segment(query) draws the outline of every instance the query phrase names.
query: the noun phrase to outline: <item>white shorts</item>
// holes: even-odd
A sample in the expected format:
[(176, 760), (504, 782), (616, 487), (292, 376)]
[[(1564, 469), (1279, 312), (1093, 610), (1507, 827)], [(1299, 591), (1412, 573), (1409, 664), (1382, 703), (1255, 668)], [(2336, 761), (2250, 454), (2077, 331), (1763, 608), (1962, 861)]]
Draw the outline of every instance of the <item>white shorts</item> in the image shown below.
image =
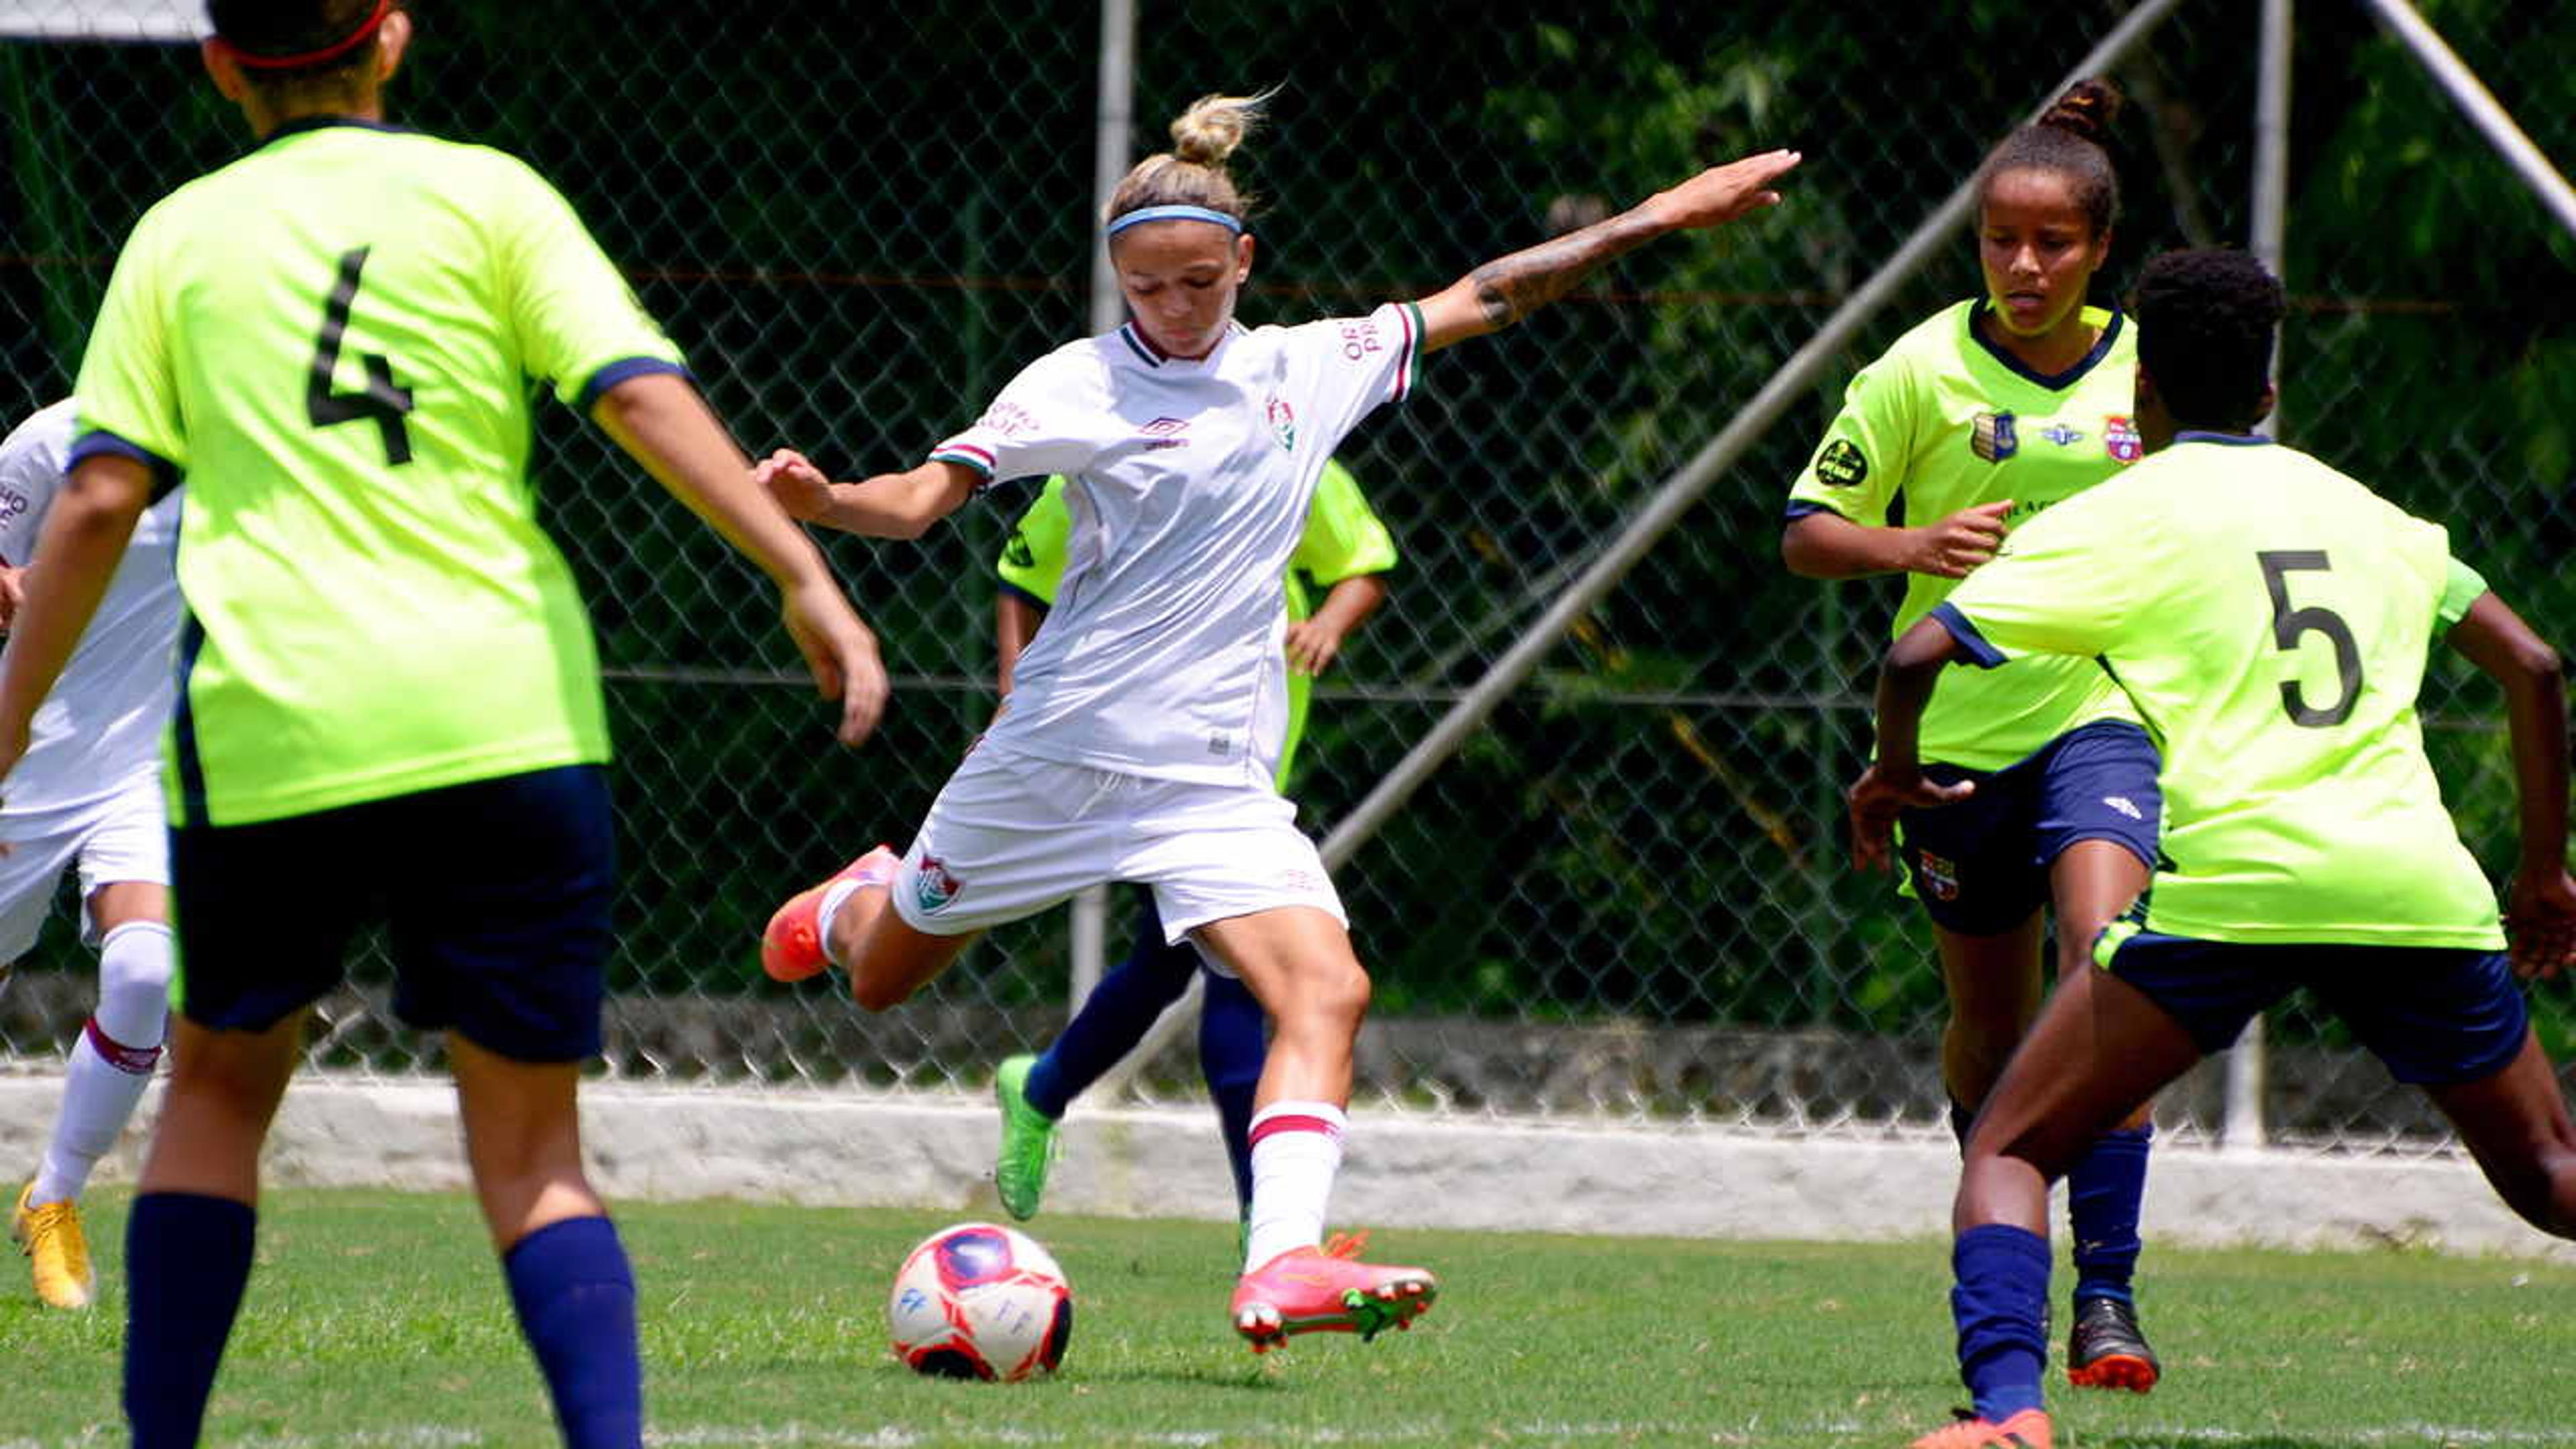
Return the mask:
[[(157, 772), (143, 774), (118, 793), (69, 808), (0, 811), (0, 838), (10, 849), (0, 860), (0, 964), (13, 962), (35, 944), (63, 871), (76, 865), (83, 904), (102, 886), (116, 882), (170, 883), (163, 792)], [(96, 945), (94, 925), (85, 909), (81, 915), (82, 940)]]
[(976, 747), (938, 795), (893, 884), (892, 903), (905, 924), (930, 935), (963, 935), (1026, 918), (1095, 885), (1121, 880), (1150, 886), (1169, 943), (1205, 923), (1278, 907), (1309, 906), (1348, 922), (1313, 842), (1294, 826), (1295, 805), (1269, 787), (1171, 781), (1037, 760), (986, 744)]

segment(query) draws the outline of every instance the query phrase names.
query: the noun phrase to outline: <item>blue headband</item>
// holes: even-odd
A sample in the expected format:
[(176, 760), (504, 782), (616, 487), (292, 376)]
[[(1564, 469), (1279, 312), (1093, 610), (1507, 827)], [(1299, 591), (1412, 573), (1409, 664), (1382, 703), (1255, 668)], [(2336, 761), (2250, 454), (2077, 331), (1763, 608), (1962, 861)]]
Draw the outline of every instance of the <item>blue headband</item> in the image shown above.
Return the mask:
[(1171, 204), (1148, 206), (1121, 215), (1108, 222), (1104, 235), (1113, 236), (1130, 227), (1150, 222), (1183, 219), (1215, 223), (1238, 235), (1244, 230), (1241, 220), (1228, 214), (1208, 208), (1193, 205)]

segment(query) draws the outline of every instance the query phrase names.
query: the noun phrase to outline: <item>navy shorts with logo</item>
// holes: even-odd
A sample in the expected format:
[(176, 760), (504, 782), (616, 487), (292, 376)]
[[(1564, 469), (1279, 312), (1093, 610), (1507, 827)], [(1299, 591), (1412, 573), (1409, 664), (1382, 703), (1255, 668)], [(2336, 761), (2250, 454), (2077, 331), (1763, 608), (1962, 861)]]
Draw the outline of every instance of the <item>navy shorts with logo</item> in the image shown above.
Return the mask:
[(486, 1050), (523, 1062), (567, 1062), (597, 1055), (615, 873), (613, 814), (603, 768), (572, 766), (500, 777), (254, 824), (178, 826), (171, 831), (174, 909), (179, 947), (178, 1011), (192, 1022), (214, 1029), (263, 1031), (338, 986), (353, 935), (373, 919), (388, 922), (397, 972), (394, 1010), (415, 1029), (456, 1031)]
[(2430, 1086), (2459, 1085), (2490, 1077), (2514, 1060), (2528, 1035), (2527, 1005), (2509, 970), (2505, 953), (2479, 949), (2310, 944), (2240, 944), (2137, 931), (2123, 939), (2108, 934), (2096, 960), (2116, 977), (2144, 993), (2182, 1025), (2206, 1055), (2228, 1050), (2252, 1017), (2302, 986), (2314, 993), (2401, 1082)]
[(2049, 869), (2058, 856), (2080, 841), (2100, 839), (2119, 843), (2152, 870), (2157, 859), (2161, 811), (2160, 756), (2144, 729), (2127, 721), (2107, 720), (2080, 726), (2004, 770), (1986, 773), (1934, 762), (1923, 767), (1926, 778), (1945, 785), (1974, 780), (1978, 789), (1966, 800), (1926, 810), (1908, 810), (1900, 817), (1898, 837), (1912, 888), (1937, 926), (1965, 935), (1996, 935), (2016, 928), (2050, 899)]

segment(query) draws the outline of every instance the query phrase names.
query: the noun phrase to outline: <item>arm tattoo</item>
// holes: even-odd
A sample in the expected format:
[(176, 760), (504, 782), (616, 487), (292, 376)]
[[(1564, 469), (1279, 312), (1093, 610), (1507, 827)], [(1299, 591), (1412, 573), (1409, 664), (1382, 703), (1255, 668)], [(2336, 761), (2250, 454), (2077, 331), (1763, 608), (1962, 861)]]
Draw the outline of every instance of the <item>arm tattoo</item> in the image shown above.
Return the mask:
[(1570, 293), (1583, 280), (1603, 264), (1649, 240), (1655, 232), (1634, 210), (1487, 263), (1469, 275), (1486, 324), (1499, 330)]

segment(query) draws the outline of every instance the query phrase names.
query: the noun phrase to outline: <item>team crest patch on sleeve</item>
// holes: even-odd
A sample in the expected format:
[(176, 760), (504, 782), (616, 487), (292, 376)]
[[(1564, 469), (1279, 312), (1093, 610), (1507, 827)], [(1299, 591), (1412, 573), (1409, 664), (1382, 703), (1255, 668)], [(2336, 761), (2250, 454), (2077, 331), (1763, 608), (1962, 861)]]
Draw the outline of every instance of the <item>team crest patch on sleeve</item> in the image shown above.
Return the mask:
[(1919, 887), (1936, 899), (1944, 901), (1955, 901), (1961, 892), (1956, 863), (1926, 851), (1917, 850), (1915, 857)]
[(2123, 464), (2134, 463), (2144, 456), (2143, 439), (2130, 416), (2110, 415), (2105, 418), (2105, 449), (2110, 457)]
[(1817, 458), (1813, 469), (1819, 481), (1828, 486), (1843, 488), (1859, 486), (1867, 478), (1869, 470), (1867, 459), (1857, 444), (1847, 438), (1838, 438), (1831, 442)]
[(1285, 399), (1274, 395), (1268, 399), (1266, 411), (1267, 421), (1283, 450), (1293, 452), (1295, 444), (1295, 421), (1293, 409)]
[(2007, 410), (1979, 414), (1974, 417), (1970, 442), (1976, 456), (1988, 462), (1999, 462), (2014, 456), (2018, 449), (2015, 415)]
[(924, 914), (935, 913), (951, 904), (962, 893), (963, 884), (940, 860), (925, 855), (919, 865), (916, 881), (916, 904)]

